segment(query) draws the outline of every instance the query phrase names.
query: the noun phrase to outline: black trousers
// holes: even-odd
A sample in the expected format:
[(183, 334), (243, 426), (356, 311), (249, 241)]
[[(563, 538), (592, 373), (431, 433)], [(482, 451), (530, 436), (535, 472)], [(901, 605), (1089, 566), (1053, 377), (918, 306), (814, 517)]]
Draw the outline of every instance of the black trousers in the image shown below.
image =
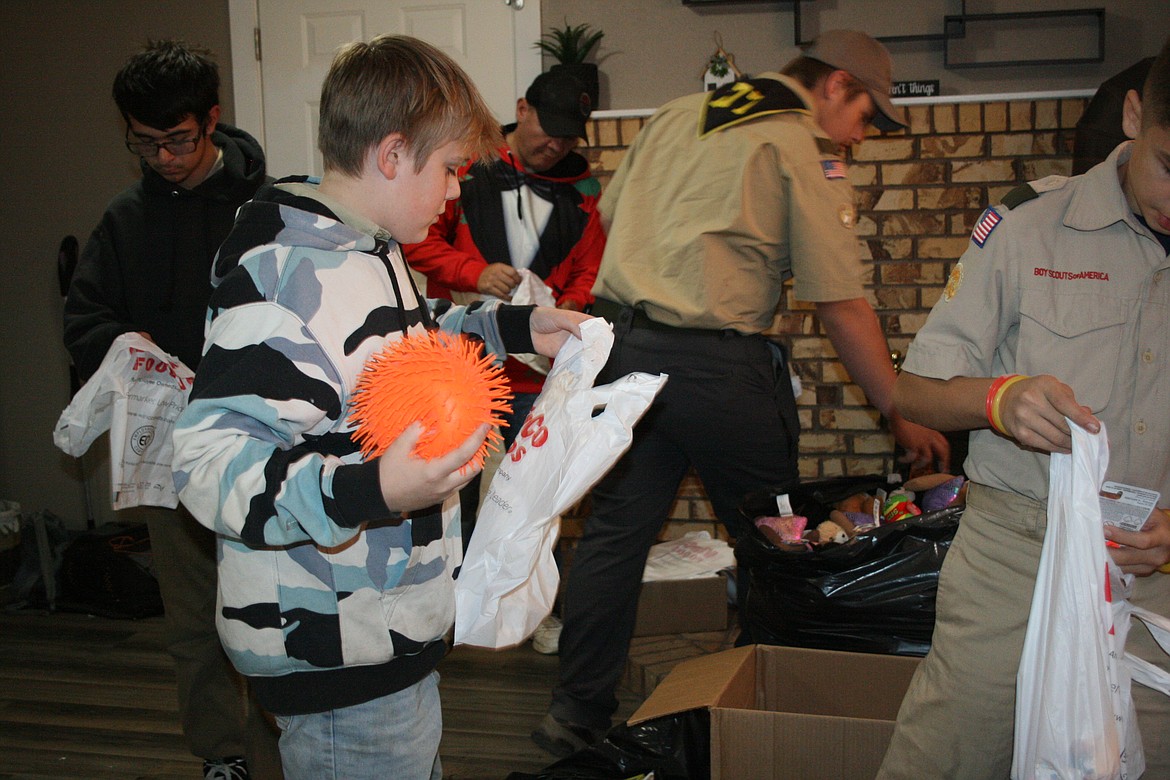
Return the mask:
[(734, 538), (748, 521), (738, 510), (746, 493), (765, 488), (784, 488), (796, 484), (799, 424), (787, 366), (779, 347), (762, 336), (742, 336), (731, 332), (672, 329), (649, 322), (629, 308), (609, 305), (603, 311), (614, 325), (615, 343), (597, 384), (608, 383), (631, 372), (666, 373), (669, 377), (660, 394), (637, 426), (631, 448), (592, 491), (592, 513), (586, 522), (565, 583), (560, 644), (560, 672), (550, 711), (556, 717), (593, 728), (607, 728), (618, 703), (614, 693), (622, 675), (632, 636), (644, 565), (690, 465), (695, 467), (719, 519)]

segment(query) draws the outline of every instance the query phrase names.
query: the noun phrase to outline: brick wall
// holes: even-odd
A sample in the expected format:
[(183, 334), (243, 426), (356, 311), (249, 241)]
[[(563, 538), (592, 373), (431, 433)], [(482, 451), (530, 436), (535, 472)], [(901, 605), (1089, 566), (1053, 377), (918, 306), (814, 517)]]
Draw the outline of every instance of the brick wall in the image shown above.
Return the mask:
[[(1070, 171), (1073, 129), (1086, 104), (1084, 97), (908, 105), (909, 128), (902, 132), (869, 138), (851, 155), (850, 178), (856, 189), (860, 235), (867, 264), (867, 293), (893, 350), (902, 354), (939, 296), (952, 266), (967, 247), (969, 232), (982, 210), (1021, 182)], [(802, 480), (896, 471), (893, 437), (857, 385), (851, 382), (809, 306), (788, 295), (778, 319), (775, 337), (787, 345), (804, 389), (798, 401), (802, 428), (800, 469)], [(636, 116), (591, 120), (589, 146), (583, 150), (604, 187), (645, 120)], [(687, 531), (704, 529), (722, 535), (698, 478), (685, 479), (661, 538), (674, 538)], [(572, 540), (589, 508), (587, 498), (567, 516), (562, 535)]]

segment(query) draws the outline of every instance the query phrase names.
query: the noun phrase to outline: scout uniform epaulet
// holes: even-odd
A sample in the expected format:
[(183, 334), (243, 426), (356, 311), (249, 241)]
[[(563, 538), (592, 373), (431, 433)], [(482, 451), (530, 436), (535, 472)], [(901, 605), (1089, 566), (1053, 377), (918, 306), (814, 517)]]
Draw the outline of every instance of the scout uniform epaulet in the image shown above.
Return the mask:
[[(1037, 198), (1042, 193), (1062, 188), (1069, 178), (1056, 174), (1015, 187), (1000, 200), (1001, 205), (1011, 210), (1030, 200)], [(979, 247), (983, 247), (991, 234), (1002, 220), (1005, 213), (991, 205), (980, 215), (972, 230), (971, 241)]]
[(1041, 179), (1017, 186), (1001, 199), (1001, 203), (1009, 209), (1013, 209), (1025, 202), (1038, 197), (1041, 193), (1062, 188), (1069, 178), (1059, 175), (1051, 175)]
[(773, 79), (762, 78), (741, 80), (725, 85), (712, 92), (704, 103), (699, 122), (699, 137), (704, 137), (712, 133), (764, 115), (795, 111), (809, 113), (808, 109), (799, 95), (783, 84)]

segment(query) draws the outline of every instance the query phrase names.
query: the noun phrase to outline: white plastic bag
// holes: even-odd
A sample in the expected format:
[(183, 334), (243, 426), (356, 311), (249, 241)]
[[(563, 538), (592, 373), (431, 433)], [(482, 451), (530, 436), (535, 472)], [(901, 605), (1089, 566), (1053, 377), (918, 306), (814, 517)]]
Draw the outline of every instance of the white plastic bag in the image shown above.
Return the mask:
[(720, 539), (713, 539), (708, 531), (692, 531), (679, 538), (654, 544), (650, 549), (642, 577), (643, 582), (675, 580), (708, 577), (733, 568), (735, 564), (734, 550), (727, 542)]
[[(529, 305), (555, 307), (556, 301), (553, 292), (538, 275), (526, 268), (517, 269), (521, 280), (511, 292), (510, 298), (503, 302), (515, 305)], [(550, 359), (535, 353), (511, 353), (510, 355), (539, 373), (547, 374), (550, 367)], [(465, 305), (484, 300), (497, 300), (495, 296), (475, 292), (451, 291), (451, 298), (456, 304)]]
[[(540, 277), (528, 269), (523, 268), (518, 271), (522, 279), (512, 294), (511, 303), (515, 305), (530, 305), (555, 307), (556, 303), (553, 292)], [(550, 359), (538, 354), (518, 353), (511, 355), (539, 373), (547, 375), (550, 369)]]
[(1104, 428), (1095, 436), (1069, 422), (1073, 435), (1072, 455), (1051, 455), (1047, 526), (1017, 680), (1016, 729), (1011, 777), (1015, 780), (1122, 780), (1139, 777), (1145, 766), (1132, 698), (1128, 668), (1122, 661), (1126, 625), (1114, 634), (1114, 616), (1109, 601), (1109, 558), (1103, 535), (1098, 493), (1108, 466), (1108, 444)]
[(492, 648), (510, 647), (524, 641), (551, 610), (560, 579), (553, 554), (560, 514), (577, 501), (603, 476), (632, 443), (633, 428), (666, 381), (666, 376), (633, 373), (605, 386), (591, 386), (607, 359), (613, 342), (612, 325), (596, 317), (581, 324), (582, 340), (571, 338), (559, 352), (538, 399), (507, 455), (494, 475), (482, 505), (455, 588), (456, 604), (455, 643)]
[[(1154, 639), (1164, 652), (1170, 655), (1170, 619), (1144, 608), (1131, 604), (1128, 600), (1135, 577), (1131, 574), (1122, 574), (1111, 564), (1110, 568), (1113, 603), (1114, 626), (1121, 645), (1127, 639), (1131, 618), (1137, 618), (1145, 624)], [(1133, 681), (1170, 696), (1170, 673), (1126, 651), (1125, 664)]]
[(125, 333), (115, 339), (94, 376), (87, 381), (62, 413), (53, 432), (54, 445), (68, 454), (80, 458), (100, 434), (109, 429), (112, 505), (115, 510), (141, 505), (175, 508), (179, 505), (172, 474), (173, 447), (172, 436), (174, 423), (185, 407), (194, 374), (183, 363), (137, 333)]

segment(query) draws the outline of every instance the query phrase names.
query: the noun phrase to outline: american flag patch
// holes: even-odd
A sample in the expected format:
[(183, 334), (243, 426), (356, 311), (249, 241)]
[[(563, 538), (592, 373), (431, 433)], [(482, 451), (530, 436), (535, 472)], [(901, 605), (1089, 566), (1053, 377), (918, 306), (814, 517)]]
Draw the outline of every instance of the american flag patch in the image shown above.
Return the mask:
[(971, 239), (978, 247), (983, 247), (986, 241), (990, 235), (1002, 218), (998, 212), (992, 207), (988, 207), (979, 218), (972, 232)]
[(821, 165), (826, 179), (845, 179), (847, 176), (847, 171), (845, 163), (839, 159), (832, 159), (830, 160), (822, 160)]

